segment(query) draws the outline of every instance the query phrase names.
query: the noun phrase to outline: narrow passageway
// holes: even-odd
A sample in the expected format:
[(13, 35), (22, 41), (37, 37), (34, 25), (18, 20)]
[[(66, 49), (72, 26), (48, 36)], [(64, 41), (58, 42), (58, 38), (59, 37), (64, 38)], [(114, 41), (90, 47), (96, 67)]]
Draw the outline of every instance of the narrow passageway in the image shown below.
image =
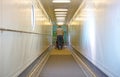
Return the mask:
[(107, 75), (91, 63), (87, 60), (81, 55), (80, 54), (76, 55), (77, 51), (76, 51), (69, 47), (70, 48), (65, 48), (65, 47), (61, 50), (59, 50), (55, 48), (52, 47), (52, 50), (51, 48), (46, 50), (45, 53), (38, 58), (37, 59), (37, 60), (19, 75), (18, 77), (108, 77)]
[(39, 77), (86, 77), (85, 73), (83, 72), (82, 68), (79, 67), (79, 66), (74, 59), (70, 51), (66, 48), (62, 50), (54, 49), (52, 50), (49, 58), (43, 69), (40, 74)]

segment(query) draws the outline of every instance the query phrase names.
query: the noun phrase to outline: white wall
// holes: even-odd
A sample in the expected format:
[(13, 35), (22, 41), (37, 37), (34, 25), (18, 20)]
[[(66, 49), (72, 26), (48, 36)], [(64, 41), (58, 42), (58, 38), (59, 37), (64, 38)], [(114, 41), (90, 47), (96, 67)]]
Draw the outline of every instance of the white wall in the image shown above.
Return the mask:
[(1, 13), (2, 9), (2, 0), (0, 0), (0, 27), (2, 27), (2, 11)]
[[(86, 0), (83, 6), (80, 6), (81, 10), (80, 8), (77, 14), (76, 12), (76, 14), (73, 19), (74, 19), (71, 23), (69, 27), (69, 33), (70, 31), (69, 37), (70, 35), (70, 41), (73, 46), (78, 50), (87, 58), (93, 63), (110, 77), (120, 77), (120, 66), (119, 68), (120, 62), (120, 55), (119, 57), (120, 51), (119, 53), (120, 49), (120, 22), (119, 24), (120, 18), (120, 1), (118, 0), (104, 0), (100, 1), (94, 0)], [(78, 17), (82, 18), (80, 20), (76, 20), (77, 16)], [(77, 33), (76, 28), (80, 30), (80, 32), (78, 32)], [(75, 42), (73, 41), (77, 39), (79, 39)], [(72, 32), (74, 32), (74, 35), (73, 34)], [(72, 36), (76, 36), (74, 37)], [(78, 22), (80, 23), (77, 23)]]
[(32, 1), (30, 0), (25, 0), (27, 1), (22, 0), (18, 1), (19, 0), (10, 0), (12, 1), (5, 0), (1, 0), (3, 1), (2, 12), (3, 15), (1, 16), (5, 16), (3, 18), (2, 24), (3, 22), (3, 28), (11, 29), (20, 30), (26, 30), (26, 32), (29, 28), (30, 26), (31, 28), (31, 9)]
[[(0, 30), (0, 77), (16, 77), (29, 65), (50, 45), (51, 45), (52, 40), (51, 42), (52, 35), (51, 37), (52, 30), (52, 27), (49, 19), (47, 15), (41, 5), (40, 3), (40, 8), (38, 8), (37, 3), (35, 0), (34, 1), (30, 0), (10, 0), (12, 1), (6, 0), (0, 0), (0, 29), (7, 29), (19, 31), (31, 32), (38, 33), (38, 34), (25, 33), (21, 32), (8, 31)], [(39, 16), (41, 16), (46, 19), (44, 19), (44, 20)], [(39, 22), (41, 23), (36, 23)]]

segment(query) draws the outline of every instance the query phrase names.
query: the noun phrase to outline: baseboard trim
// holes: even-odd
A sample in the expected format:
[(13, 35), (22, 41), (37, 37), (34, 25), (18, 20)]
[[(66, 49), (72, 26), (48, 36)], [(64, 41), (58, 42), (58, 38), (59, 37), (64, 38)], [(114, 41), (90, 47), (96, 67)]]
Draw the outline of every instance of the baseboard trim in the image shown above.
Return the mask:
[[(49, 51), (51, 50), (52, 46), (49, 46), (41, 55), (28, 66), (22, 73), (17, 76), (19, 77), (37, 77), (38, 73), (40, 73), (40, 72), (44, 66), (47, 61), (48, 57), (49, 59), (49, 54), (50, 52)], [(37, 71), (37, 75), (36, 73)], [(36, 75), (37, 76), (35, 76), (35, 75)]]
[(70, 52), (72, 52), (74, 56), (78, 56), (76, 57), (82, 60), (83, 63), (84, 61), (85, 65), (87, 65), (88, 68), (94, 73), (96, 77), (108, 77), (106, 74), (97, 67), (84, 56), (77, 50), (73, 47), (71, 46), (69, 46), (69, 49), (73, 51)]

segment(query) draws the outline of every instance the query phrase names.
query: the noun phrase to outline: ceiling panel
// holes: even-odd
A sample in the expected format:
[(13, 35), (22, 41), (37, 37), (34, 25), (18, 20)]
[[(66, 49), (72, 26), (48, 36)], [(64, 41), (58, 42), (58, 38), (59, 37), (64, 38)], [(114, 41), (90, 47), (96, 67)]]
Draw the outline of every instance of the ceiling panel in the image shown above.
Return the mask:
[(71, 0), (71, 2), (69, 3), (52, 3), (52, 0), (40, 0), (40, 1), (45, 9), (48, 15), (52, 21), (53, 24), (56, 24), (57, 23), (54, 10), (56, 8), (64, 8), (68, 9), (67, 15), (65, 19), (65, 23), (68, 23), (71, 19), (78, 8), (82, 2), (84, 0)]

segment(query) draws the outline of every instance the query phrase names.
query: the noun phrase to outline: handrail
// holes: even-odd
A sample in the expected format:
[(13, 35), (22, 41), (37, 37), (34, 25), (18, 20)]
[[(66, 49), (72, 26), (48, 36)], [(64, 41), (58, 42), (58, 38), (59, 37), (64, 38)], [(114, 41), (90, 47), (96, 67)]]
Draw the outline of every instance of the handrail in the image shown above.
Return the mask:
[(51, 35), (49, 34), (43, 34), (32, 32), (23, 31), (17, 30), (8, 29), (0, 28), (0, 31), (8, 31), (13, 32), (26, 33), (31, 34), (44, 35)]

